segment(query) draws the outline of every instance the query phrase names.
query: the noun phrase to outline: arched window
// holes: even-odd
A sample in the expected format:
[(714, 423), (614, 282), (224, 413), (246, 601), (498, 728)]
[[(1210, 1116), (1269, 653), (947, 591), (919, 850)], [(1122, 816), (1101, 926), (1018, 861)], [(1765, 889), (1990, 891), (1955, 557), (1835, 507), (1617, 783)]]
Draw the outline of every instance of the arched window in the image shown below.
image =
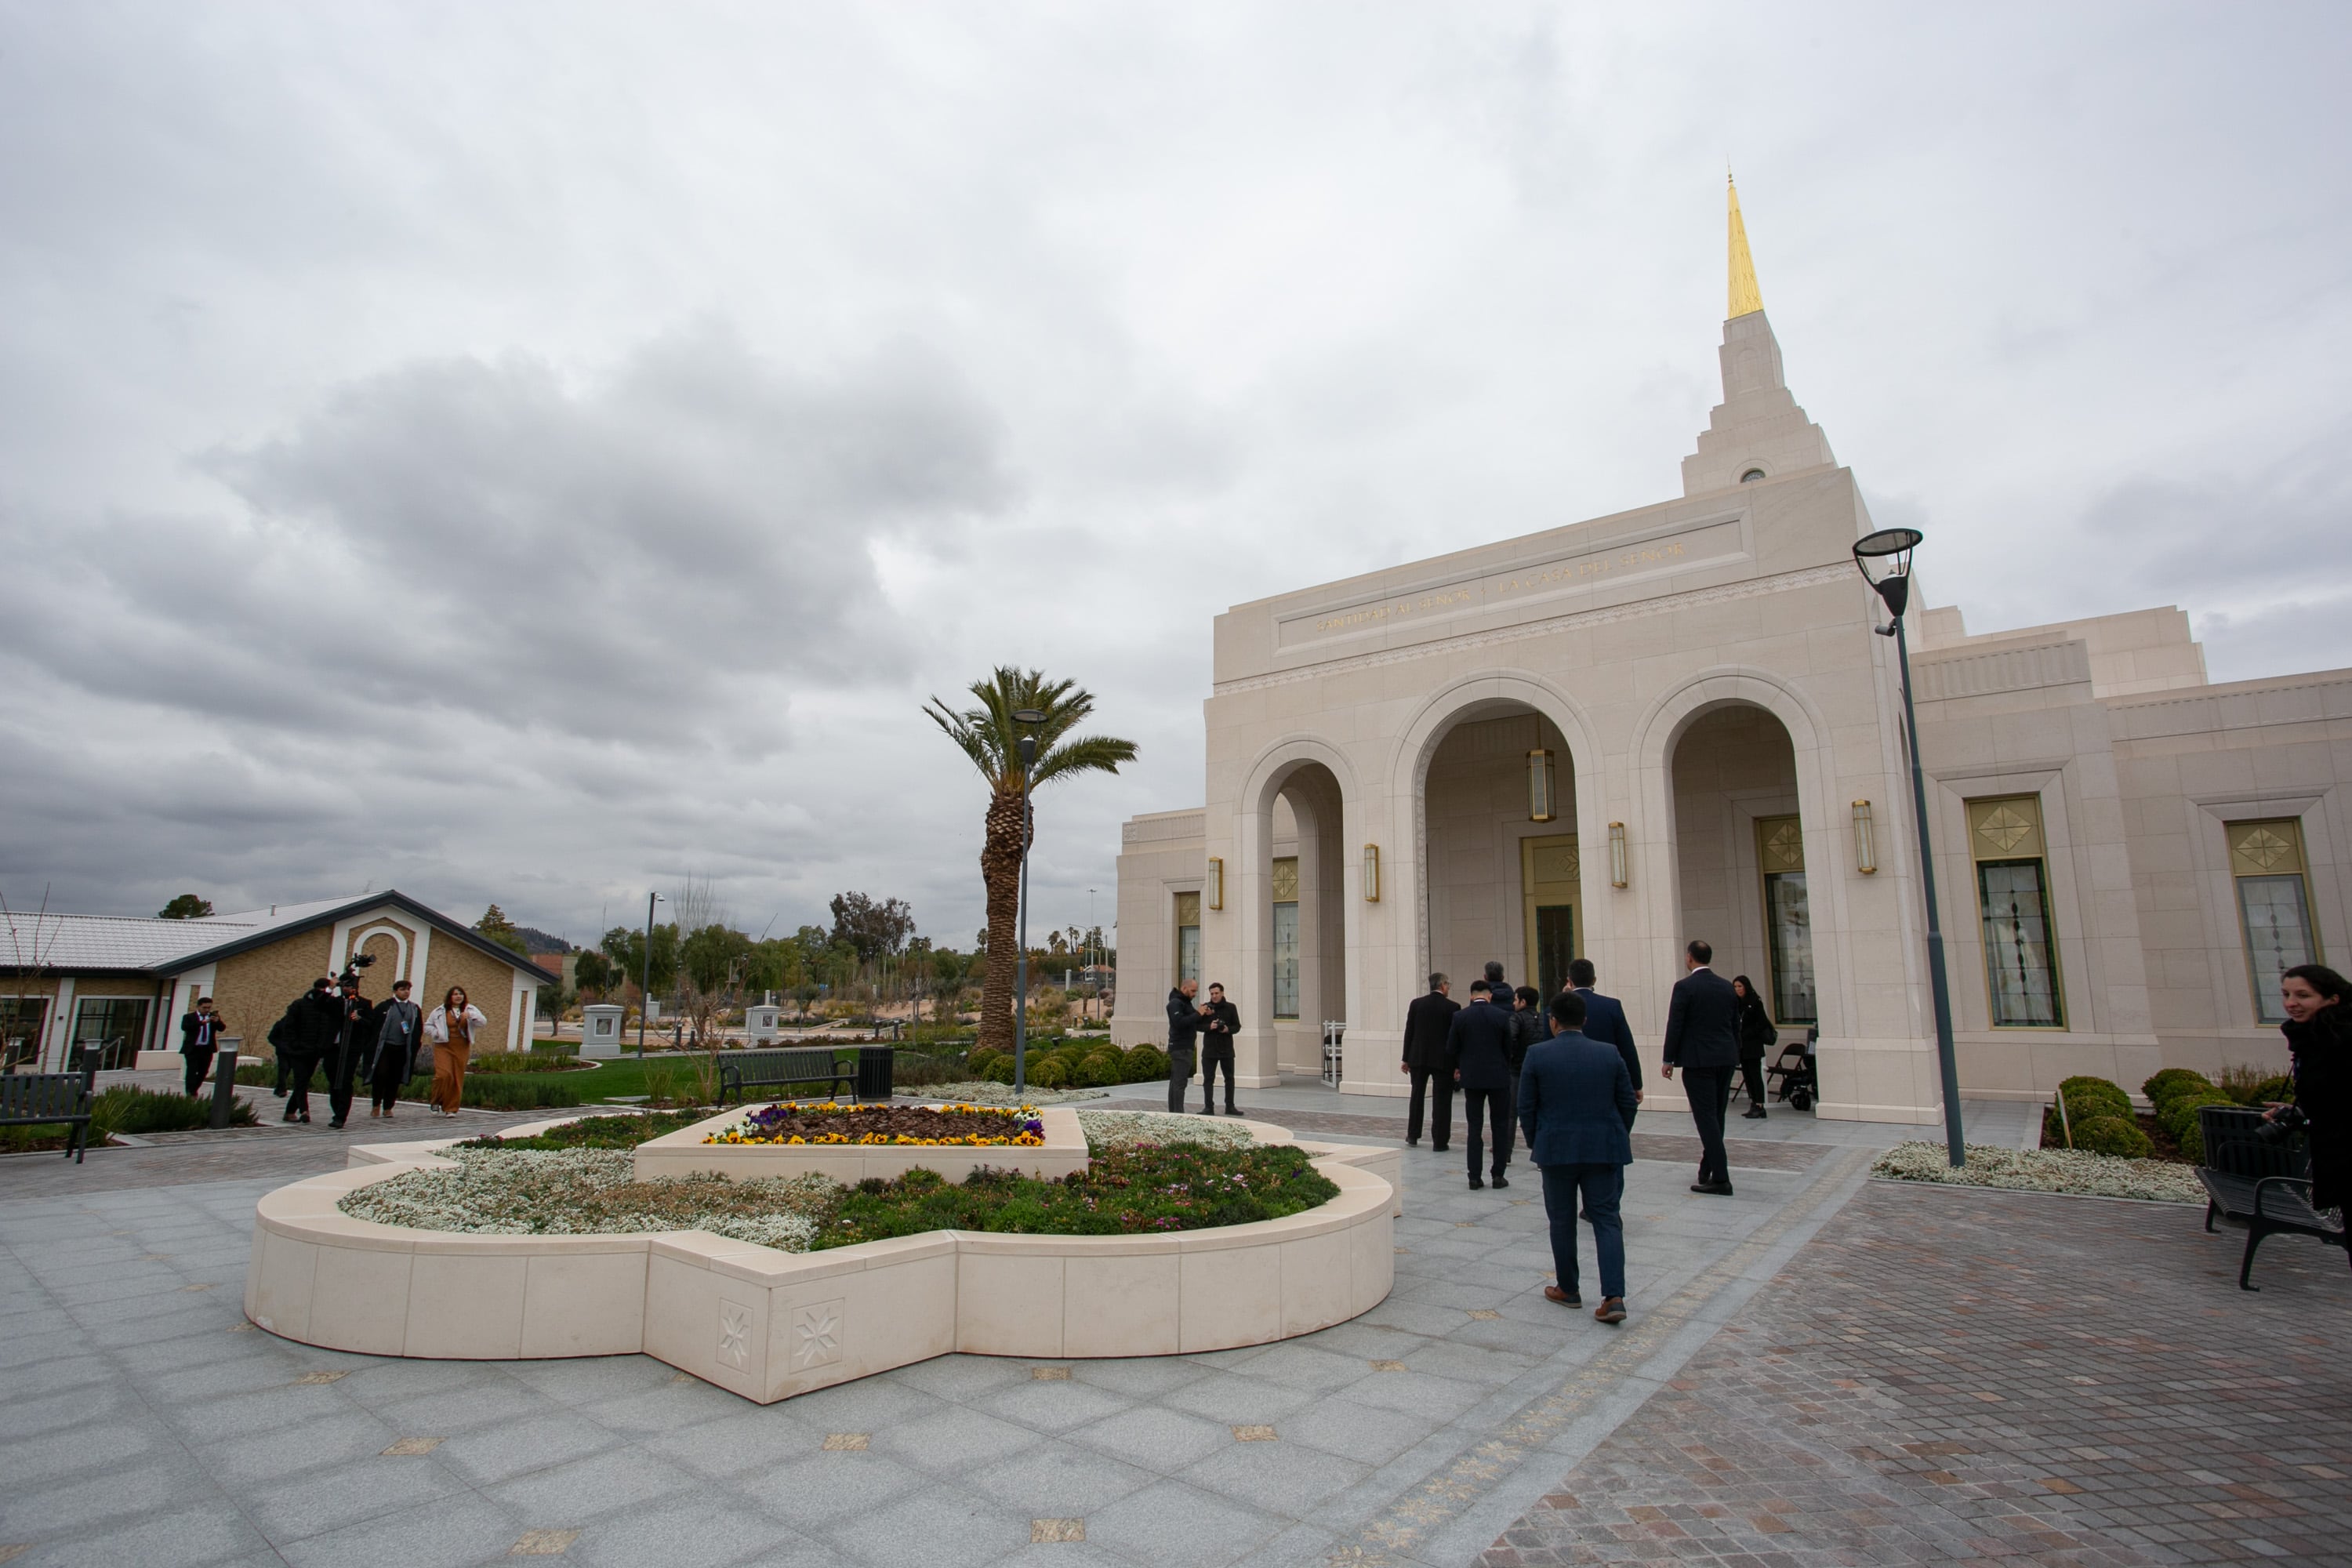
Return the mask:
[(1741, 474), (1739, 482), (1743, 484), (1759, 481), (1768, 477), (1761, 468), (1751, 468)]

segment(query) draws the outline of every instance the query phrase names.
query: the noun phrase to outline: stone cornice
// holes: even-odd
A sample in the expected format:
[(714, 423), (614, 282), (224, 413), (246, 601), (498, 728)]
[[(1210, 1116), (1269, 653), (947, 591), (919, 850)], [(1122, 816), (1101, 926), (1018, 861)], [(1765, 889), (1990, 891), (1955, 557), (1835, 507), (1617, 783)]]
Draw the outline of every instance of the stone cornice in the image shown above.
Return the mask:
[(1589, 626), (1610, 624), (1852, 579), (1854, 572), (1850, 563), (1839, 563), (1617, 605), (1572, 613), (1397, 647), (1313, 663), (1293, 668), (1213, 684), (1213, 697), (1235, 694), (1459, 651), (1474, 650)]

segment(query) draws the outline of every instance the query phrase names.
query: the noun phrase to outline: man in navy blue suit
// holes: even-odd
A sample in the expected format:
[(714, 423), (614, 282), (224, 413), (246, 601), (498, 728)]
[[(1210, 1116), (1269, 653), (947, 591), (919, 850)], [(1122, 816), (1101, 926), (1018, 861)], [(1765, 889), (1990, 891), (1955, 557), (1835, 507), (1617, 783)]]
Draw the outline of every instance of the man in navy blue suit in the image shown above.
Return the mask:
[(1614, 1046), (1627, 1068), (1637, 1104), (1643, 1100), (1643, 1080), (1638, 1051), (1620, 1000), (1596, 992), (1596, 966), (1588, 959), (1572, 959), (1568, 967), (1570, 989), (1583, 999), (1586, 1011), (1581, 1031), (1587, 1037)]
[(1510, 1156), (1513, 1132), (1510, 1112), (1513, 1088), (1510, 1063), (1512, 1027), (1507, 996), (1497, 1005), (1483, 980), (1473, 983), (1471, 1003), (1454, 1015), (1449, 1026), (1444, 1058), (1449, 1076), (1463, 1092), (1467, 1136), (1468, 1186), (1475, 1190), (1489, 1184), (1481, 1179), (1482, 1121), (1492, 1126), (1491, 1185), (1503, 1189), (1509, 1185), (1504, 1173)]
[(1553, 1037), (1530, 1048), (1522, 1069), (1518, 1098), (1520, 1121), (1542, 1178), (1557, 1281), (1543, 1291), (1548, 1300), (1580, 1309), (1576, 1228), (1580, 1206), (1593, 1227), (1603, 1299), (1594, 1316), (1602, 1323), (1618, 1324), (1626, 1317), (1622, 1202), (1624, 1168), (1633, 1159), (1629, 1130), (1636, 1110), (1635, 1092), (1617, 1048), (1580, 1032), (1587, 1016), (1584, 1000), (1573, 989), (1554, 999), (1549, 1009)]
[(1708, 1195), (1733, 1196), (1724, 1141), (1725, 1118), (1733, 1073), (1739, 1058), (1739, 1005), (1733, 985), (1710, 971), (1712, 950), (1708, 942), (1694, 939), (1686, 946), (1686, 975), (1674, 986), (1663, 1048), (1663, 1075), (1670, 1080), (1678, 1068), (1684, 1072), (1685, 1090), (1703, 1148), (1697, 1179), (1690, 1190)]

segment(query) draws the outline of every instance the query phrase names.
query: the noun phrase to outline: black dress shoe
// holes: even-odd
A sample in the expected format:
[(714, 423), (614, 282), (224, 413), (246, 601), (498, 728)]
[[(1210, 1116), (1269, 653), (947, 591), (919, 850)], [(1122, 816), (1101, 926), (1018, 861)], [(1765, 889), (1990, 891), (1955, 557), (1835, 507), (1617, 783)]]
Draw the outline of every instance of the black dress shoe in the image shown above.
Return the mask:
[(342, 1130), (346, 1123), (341, 1119), (331, 1121), (330, 1126), (331, 1130)]
[(1442, 1143), (1433, 1143), (1432, 1146), (1433, 1152), (1442, 1154), (1448, 1152), (1448, 1145)]
[(1742, 1119), (1766, 1119), (1768, 1113), (1760, 1107), (1752, 1107), (1744, 1113)]
[(1497, 1189), (1507, 1188), (1510, 1184), (1507, 1178), (1498, 1173), (1491, 1178), (1490, 1185)]
[(1693, 1184), (1690, 1188), (1692, 1192), (1706, 1195), (1734, 1196), (1734, 1189), (1729, 1183), (1715, 1183), (1713, 1184)]
[(1408, 1138), (1408, 1147), (1418, 1147), (1421, 1141), (1417, 1138)]
[(1468, 1179), (1468, 1187), (1473, 1190), (1483, 1190), (1486, 1184), (1477, 1177), (1473, 1176)]

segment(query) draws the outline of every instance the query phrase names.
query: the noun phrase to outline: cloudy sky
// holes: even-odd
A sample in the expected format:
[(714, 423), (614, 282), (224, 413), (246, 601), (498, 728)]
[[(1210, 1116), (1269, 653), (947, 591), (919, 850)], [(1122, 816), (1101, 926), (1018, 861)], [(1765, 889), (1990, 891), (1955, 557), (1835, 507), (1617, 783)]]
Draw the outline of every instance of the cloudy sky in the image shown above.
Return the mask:
[(1667, 498), (1711, 403), (1723, 300), (1721, 174), (1730, 157), (1791, 385), (1887, 521), (1930, 531), (1925, 581), (1979, 630), (2169, 602), (2191, 611), (2217, 679), (2351, 665), (2352, 206), (2345, 199), (2352, 13), (2339, 5), (1723, 7), (1332, 5), (73, 4), (0, 0), (0, 535), (10, 592), (0, 659), (0, 897), (92, 912), (147, 914), (184, 889), (230, 908), (394, 885), (468, 917), (486, 901), (574, 939), (642, 915), (645, 889), (709, 875), (740, 924), (793, 930), (843, 888), (909, 899), (926, 931), (963, 945), (978, 925), (979, 778), (918, 711), (1002, 661), (1037, 665), (1095, 690), (1100, 729), (1140, 742), (1139, 766), (1045, 796), (1035, 875), (1040, 921), (1109, 920), (1119, 818), (1196, 803), (1211, 616), (1229, 603)]

